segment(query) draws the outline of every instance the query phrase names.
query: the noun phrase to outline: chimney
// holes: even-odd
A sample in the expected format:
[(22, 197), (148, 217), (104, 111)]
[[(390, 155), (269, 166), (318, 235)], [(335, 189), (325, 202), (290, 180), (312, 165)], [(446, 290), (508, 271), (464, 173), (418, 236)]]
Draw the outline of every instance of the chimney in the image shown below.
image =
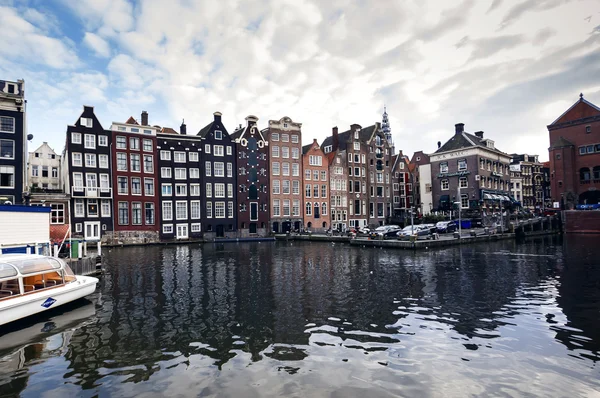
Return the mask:
[(441, 147), (441, 143), (439, 140), (437, 143), (438, 149)]
[(457, 123), (459, 124), (455, 124), (455, 134), (459, 134), (463, 132), (464, 132), (464, 123)]
[(180, 127), (180, 134), (182, 135), (186, 135), (187, 133), (187, 127), (184, 121), (184, 119), (183, 118), (182, 123)]
[(332, 128), (332, 148), (335, 152), (337, 150), (339, 146), (338, 128), (337, 126)]
[(141, 116), (141, 125), (144, 126), (148, 126), (148, 115), (147, 111), (142, 111)]
[(217, 111), (213, 113), (214, 117), (214, 122), (218, 122), (220, 123), (221, 121), (222, 113)]
[(481, 139), (483, 139), (484, 133), (483, 131), (477, 131), (476, 133), (475, 131), (475, 136)]

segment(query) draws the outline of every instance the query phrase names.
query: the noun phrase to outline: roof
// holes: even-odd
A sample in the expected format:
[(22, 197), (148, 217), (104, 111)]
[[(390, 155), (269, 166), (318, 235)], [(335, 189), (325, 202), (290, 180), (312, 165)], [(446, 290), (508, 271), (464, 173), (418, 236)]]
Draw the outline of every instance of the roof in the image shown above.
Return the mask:
[(204, 127), (199, 131), (197, 135), (201, 137), (205, 137), (206, 135), (211, 129), (213, 125), (214, 121)]
[(312, 148), (313, 144), (312, 143), (307, 145), (302, 146), (302, 152), (303, 156), (305, 154)]
[(445, 143), (433, 153), (441, 153), (455, 150), (478, 147), (501, 154), (507, 156), (511, 156), (495, 148), (491, 148), (487, 146), (486, 141), (489, 139), (483, 139), (478, 137), (473, 134), (463, 131), (459, 133), (456, 133)]
[(161, 131), (161, 133), (166, 134), (173, 134), (178, 135), (178, 133), (173, 129), (169, 127), (163, 127)]
[[(339, 150), (343, 150), (347, 149), (347, 143), (351, 137), (352, 132), (355, 130), (352, 128), (360, 125), (352, 125), (350, 130), (343, 132), (338, 134), (338, 148), (333, 149)], [(367, 142), (371, 137), (377, 125), (375, 124), (361, 129), (359, 133), (359, 140), (362, 142)], [(326, 137), (321, 146), (321, 148), (328, 146), (333, 145), (333, 135)]]
[(139, 125), (137, 121), (131, 116), (130, 116), (125, 123), (126, 124), (130, 124)]
[(243, 128), (239, 128), (233, 132), (230, 136), (231, 140), (233, 141), (241, 137), (245, 132), (247, 128), (248, 127), (241, 127)]
[(588, 101), (583, 98), (583, 94), (580, 94), (579, 100), (577, 101), (560, 116), (549, 125), (551, 126), (557, 124), (584, 118), (592, 116), (600, 115), (600, 108)]
[(561, 136), (551, 145), (550, 149), (559, 148), (564, 147), (575, 146), (572, 142), (568, 140)]

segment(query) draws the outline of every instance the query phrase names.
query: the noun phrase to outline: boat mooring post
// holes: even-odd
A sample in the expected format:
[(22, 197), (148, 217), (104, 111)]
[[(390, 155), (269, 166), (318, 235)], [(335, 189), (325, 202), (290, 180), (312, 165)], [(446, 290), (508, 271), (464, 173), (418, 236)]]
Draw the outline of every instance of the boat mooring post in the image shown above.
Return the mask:
[(83, 242), (83, 256), (87, 257), (87, 242), (85, 239)]
[(79, 244), (77, 246), (77, 258), (80, 259), (82, 258), (82, 246), (83, 245)]
[(101, 243), (102, 242), (98, 241), (97, 246), (97, 255), (100, 256), (102, 255)]
[(58, 258), (59, 252), (59, 248), (58, 244), (54, 244), (53, 249), (54, 257), (57, 258)]

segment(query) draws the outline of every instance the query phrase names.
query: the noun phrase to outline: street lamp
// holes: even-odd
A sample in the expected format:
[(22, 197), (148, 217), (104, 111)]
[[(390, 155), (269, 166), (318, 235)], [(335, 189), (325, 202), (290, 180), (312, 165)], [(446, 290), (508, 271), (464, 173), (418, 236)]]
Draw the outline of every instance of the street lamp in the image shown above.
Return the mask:
[(461, 204), (463, 204), (459, 201), (455, 202), (452, 203), (456, 205), (457, 205), (458, 213), (458, 222), (459, 238), (460, 240), (462, 231), (461, 228)]

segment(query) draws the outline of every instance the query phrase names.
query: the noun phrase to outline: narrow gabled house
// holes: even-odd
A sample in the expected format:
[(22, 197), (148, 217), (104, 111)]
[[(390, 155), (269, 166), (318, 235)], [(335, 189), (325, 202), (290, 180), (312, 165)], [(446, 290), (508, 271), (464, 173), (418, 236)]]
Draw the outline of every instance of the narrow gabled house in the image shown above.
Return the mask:
[(92, 106), (84, 106), (83, 112), (74, 124), (67, 127), (65, 151), (63, 155), (65, 193), (71, 194), (70, 208), (71, 233), (73, 237), (79, 237), (92, 241), (100, 240), (104, 232), (113, 230), (113, 216), (112, 205), (113, 191), (111, 181), (110, 149), (112, 142), (112, 132), (104, 130), (96, 116)]
[(409, 213), (410, 207), (408, 197), (410, 191), (407, 186), (408, 186), (410, 180), (409, 165), (407, 158), (401, 152), (393, 156), (392, 161), (393, 165), (392, 170), (393, 214), (390, 223), (403, 226), (406, 225), (406, 220), (411, 218)]
[(410, 187), (412, 191), (408, 204), (408, 208), (412, 207), (414, 202), (415, 211), (420, 215), (430, 214), (435, 207), (433, 203), (432, 192), (432, 175), (429, 155), (422, 151), (418, 151), (413, 154), (412, 159), (408, 162), (409, 168), (409, 174), (407, 177), (407, 184), (411, 184)]
[(294, 122), (290, 117), (284, 117), (279, 120), (269, 120), (269, 127), (261, 131), (269, 142), (271, 151), (269, 159), (271, 172), (270, 181), (271, 212), (270, 217), (270, 230), (276, 233), (286, 233), (292, 230), (300, 231), (303, 227), (303, 211), (304, 204), (300, 190), (302, 186), (302, 160), (300, 155), (302, 150), (301, 137), (301, 123)]
[(325, 232), (331, 228), (331, 221), (329, 213), (329, 168), (328, 159), (315, 138), (312, 144), (302, 146), (304, 177), (304, 201), (305, 205), (304, 218), (304, 229), (313, 232)]
[[(368, 224), (371, 227), (377, 227), (389, 223), (393, 215), (392, 175), (391, 176), (392, 165), (392, 145), (388, 140), (379, 123), (375, 123), (375, 125), (365, 128), (360, 134), (366, 138), (365, 143), (368, 148), (369, 203)], [(386, 112), (383, 119), (387, 119)]]
[(111, 127), (112, 139), (111, 153), (112, 165), (112, 183), (115, 188), (113, 195), (113, 212), (115, 220), (113, 238), (120, 242), (137, 243), (158, 242), (159, 238), (157, 216), (158, 201), (157, 186), (156, 148), (157, 143), (156, 136), (159, 128), (148, 125), (148, 113), (144, 111), (141, 115), (140, 124), (131, 116), (125, 123), (113, 122)]
[(0, 80), (0, 203), (20, 204), (24, 203), (23, 193), (27, 191), (26, 174), (27, 150), (26, 127), (26, 113), (24, 83), (23, 79), (15, 82)]
[(238, 232), (240, 237), (256, 236), (263, 237), (270, 233), (269, 224), (269, 211), (270, 195), (269, 178), (270, 174), (269, 163), (269, 143), (257, 127), (258, 118), (251, 115), (245, 118), (247, 126), (238, 128), (231, 136), (231, 140), (235, 142), (237, 155), (237, 204), (236, 208), (238, 227)]
[(338, 127), (333, 127), (332, 132), (332, 136), (326, 138), (321, 145), (329, 166), (330, 213), (331, 225), (332, 230), (340, 232), (346, 232), (348, 228), (348, 160), (345, 149), (341, 149), (340, 144), (340, 136), (338, 133)]
[(176, 240), (198, 239), (202, 237), (201, 202), (201, 161), (202, 141), (200, 137), (195, 135), (187, 135), (187, 125), (183, 122), (178, 133), (170, 127), (164, 127), (157, 134), (156, 151), (158, 159), (157, 164), (157, 176), (158, 180), (157, 191), (159, 198), (160, 221), (159, 226), (160, 239), (164, 241)]
[(237, 201), (237, 192), (234, 188), (237, 184), (237, 176), (234, 172), (236, 165), (235, 145), (222, 122), (221, 112), (215, 112), (213, 121), (199, 131), (198, 135), (202, 142), (201, 163), (205, 169), (201, 177), (204, 193), (201, 198), (203, 206), (202, 223), (204, 227), (204, 237), (208, 239), (226, 237), (236, 237), (237, 225), (237, 213), (234, 208)]

